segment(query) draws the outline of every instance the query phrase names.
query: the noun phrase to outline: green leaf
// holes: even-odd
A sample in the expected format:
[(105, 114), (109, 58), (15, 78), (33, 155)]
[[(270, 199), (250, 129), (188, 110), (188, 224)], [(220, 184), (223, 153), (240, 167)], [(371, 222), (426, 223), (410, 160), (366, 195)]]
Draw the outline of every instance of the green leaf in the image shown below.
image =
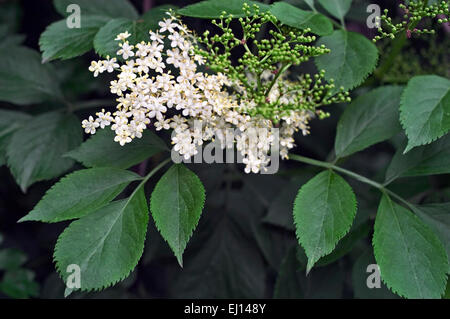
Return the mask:
[(324, 45), (332, 51), (328, 54), (321, 55), (315, 58), (316, 66), (320, 69), (326, 70), (325, 76), (328, 81), (333, 79), (336, 86), (336, 92), (341, 86), (347, 90), (351, 89), (362, 83), (366, 78), (374, 69), (377, 63), (378, 53), (376, 46), (364, 36), (358, 33), (341, 30), (336, 30), (331, 35), (322, 37), (317, 43), (319, 45)]
[(17, 131), (13, 134), (6, 150), (7, 156), (7, 163), (16, 181), (24, 192), (34, 182), (51, 179), (60, 175), (72, 167), (74, 163), (72, 159), (64, 158), (62, 155), (80, 144), (82, 140), (82, 135), (80, 123), (77, 117), (57, 112), (51, 112), (42, 114), (33, 118), (27, 125)]
[(122, 146), (114, 140), (115, 132), (109, 129), (100, 130), (77, 148), (67, 153), (66, 156), (76, 160), (87, 167), (112, 167), (126, 169), (145, 160), (146, 159), (162, 151), (167, 150), (167, 147), (161, 139), (155, 134), (148, 130), (144, 132), (142, 139), (136, 139), (131, 143)]
[(169, 4), (164, 4), (166, 5), (162, 5), (154, 7), (144, 13), (141, 17), (141, 19), (149, 22), (153, 22), (156, 26), (157, 25), (159, 24), (157, 23), (163, 19), (168, 17), (167, 13), (170, 9), (175, 10), (179, 7)]
[(438, 174), (445, 174), (450, 173), (450, 136), (448, 135), (429, 145), (418, 147), (405, 154), (402, 151), (403, 148), (399, 148), (393, 158), (386, 172), (386, 177), (385, 179), (387, 184), (399, 177), (412, 176), (422, 176)]
[(343, 21), (343, 19), (349, 10), (351, 6), (352, 2), (352, 0), (318, 0), (319, 4), (325, 9), (332, 15), (338, 19)]
[(346, 236), (345, 235), (336, 246), (336, 248), (330, 254), (325, 256), (321, 258), (317, 261), (316, 266), (317, 267), (325, 266), (333, 263), (340, 259), (352, 251), (356, 244), (362, 239), (367, 237), (371, 228), (367, 223), (365, 223), (357, 227), (353, 227)]
[[(415, 213), (427, 224), (432, 228), (443, 244), (446, 249), (448, 259), (448, 263), (450, 267), (450, 203), (441, 203), (437, 204), (432, 204), (417, 206)], [(450, 274), (450, 268), (449, 271)]]
[(197, 225), (201, 215), (205, 199), (205, 190), (199, 178), (182, 164), (176, 164), (171, 167), (161, 178), (157, 184), (151, 196), (150, 206), (153, 218), (156, 226), (173, 251), (180, 265), (182, 266), (182, 255), (193, 232)]
[(367, 267), (370, 265), (376, 264), (376, 262), (371, 249), (366, 251), (358, 257), (353, 265), (352, 272), (352, 280), (354, 295), (355, 298), (364, 299), (394, 299), (399, 298), (389, 290), (383, 282), (380, 288), (368, 288), (367, 281), (369, 275), (374, 272), (367, 272)]
[(245, 16), (243, 10), (243, 4), (246, 3), (253, 7), (254, 4), (258, 5), (261, 11), (268, 11), (269, 7), (268, 5), (255, 1), (243, 0), (230, 0), (226, 1), (218, 0), (207, 0), (192, 4), (178, 10), (177, 13), (181, 15), (186, 16), (198, 18), (213, 19), (220, 17), (223, 11), (226, 11), (227, 15), (233, 15), (233, 17), (241, 17)]
[(319, 13), (315, 12), (302, 10), (296, 7), (285, 2), (276, 2), (271, 7), (270, 11), (278, 20), (284, 24), (295, 28), (302, 29), (310, 28), (312, 32), (318, 35), (327, 35), (332, 33), (333, 29), (331, 21), (326, 17)]
[(382, 279), (391, 290), (401, 296), (408, 298), (440, 298), (444, 292), (446, 285), (448, 266), (446, 252), (439, 239), (418, 217), (405, 208), (395, 203), (388, 196), (383, 195), (380, 203), (375, 221), (373, 243), (375, 258), (380, 268)]
[(142, 41), (149, 42), (149, 30), (156, 30), (158, 27), (158, 20), (152, 21), (141, 20), (135, 21), (124, 18), (119, 18), (110, 21), (100, 29), (94, 39), (94, 47), (97, 53), (102, 56), (106, 56), (117, 57), (116, 52), (120, 49), (119, 44), (115, 39), (118, 34), (127, 31), (132, 35), (127, 39), (131, 44), (139, 43)]
[(0, 139), (5, 137), (24, 125), (26, 121), (30, 120), (31, 116), (25, 113), (16, 111), (12, 111), (3, 109), (0, 109)]
[(132, 172), (114, 168), (93, 168), (91, 169), (79, 170), (63, 178), (50, 189), (32, 211), (19, 221), (29, 221), (58, 222), (82, 217), (97, 210), (107, 204), (123, 191), (127, 185), (133, 181), (139, 180), (140, 176)]
[(138, 17), (138, 13), (131, 3), (127, 0), (54, 0), (54, 5), (56, 9), (60, 14), (64, 16), (68, 16), (72, 14), (72, 12), (67, 12), (67, 7), (71, 4), (77, 4), (80, 6), (81, 16), (86, 15), (97, 15), (112, 18), (124, 17), (134, 19)]
[(43, 102), (44, 101), (54, 99), (61, 100), (63, 99), (61, 91), (59, 87), (57, 77), (51, 65), (42, 65), (40, 55), (34, 51), (24, 47), (9, 47), (1, 50), (4, 52), (0, 61), (0, 100), (15, 104), (24, 105)]
[(100, 28), (108, 22), (109, 18), (100, 16), (89, 16), (82, 13), (80, 28), (68, 28), (67, 23), (65, 19), (53, 23), (47, 27), (45, 31), (41, 34), (39, 42), (40, 48), (42, 52), (42, 60), (44, 63), (55, 59), (68, 59), (79, 56), (89, 51), (93, 48), (93, 40)]
[(143, 252), (148, 220), (148, 209), (143, 188), (140, 188), (127, 199), (115, 201), (102, 208), (71, 223), (60, 236), (55, 247), (54, 256), (57, 270), (65, 282), (70, 274), (66, 272), (68, 265), (75, 264), (80, 267), (81, 275), (81, 290), (86, 291), (103, 289), (125, 279), (136, 266)]
[(332, 252), (339, 240), (347, 234), (351, 226), (356, 213), (356, 198), (351, 188), (343, 178), (331, 171), (327, 170), (319, 174), (303, 186), (299, 191), (294, 203), (294, 207), (293, 211), (296, 228), (296, 234), (299, 242), (305, 250), (308, 259), (307, 272), (309, 272), (315, 263), (323, 256), (327, 255)]
[(123, 32), (128, 31), (131, 35), (127, 40), (133, 44), (149, 41), (149, 31), (151, 30), (155, 31), (159, 29), (158, 22), (164, 18), (168, 17), (166, 13), (169, 9), (173, 9), (177, 7), (170, 5), (163, 5), (154, 8), (148, 11), (138, 20), (133, 20), (125, 18), (120, 18), (111, 20), (99, 30), (94, 39), (94, 48), (98, 54), (105, 57), (107, 56), (121, 58), (117, 56), (116, 52), (120, 49), (119, 42), (115, 40), (117, 35)]
[(445, 78), (433, 75), (426, 75), (424, 76), (416, 76), (410, 80), (402, 96), (400, 110), (400, 121), (408, 137), (408, 144), (404, 152), (406, 153), (414, 147), (430, 143), (446, 134), (450, 129), (450, 80)]
[(345, 110), (339, 121), (337, 128), (337, 134), (335, 144), (336, 157), (344, 157), (364, 149), (374, 144), (387, 140), (402, 130), (398, 120), (398, 107), (400, 102), (400, 98), (403, 88), (398, 86), (385, 86), (376, 89), (360, 96), (351, 103)]
[(21, 112), (6, 110), (0, 110), (0, 166), (6, 165), (6, 149), (10, 141), (13, 132), (24, 125), (31, 117), (31, 116), (25, 113)]

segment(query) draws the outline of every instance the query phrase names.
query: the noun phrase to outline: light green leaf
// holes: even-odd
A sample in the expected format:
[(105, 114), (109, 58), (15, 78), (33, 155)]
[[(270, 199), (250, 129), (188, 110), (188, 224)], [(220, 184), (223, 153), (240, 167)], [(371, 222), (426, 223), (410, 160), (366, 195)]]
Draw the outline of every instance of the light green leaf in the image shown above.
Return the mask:
[(420, 176), (450, 173), (450, 136), (448, 135), (431, 144), (415, 148), (404, 155), (402, 151), (403, 148), (399, 148), (393, 158), (386, 172), (386, 183), (389, 183), (399, 177), (412, 176)]
[(60, 175), (72, 167), (74, 163), (72, 159), (64, 158), (62, 155), (80, 144), (82, 140), (82, 135), (80, 123), (77, 117), (57, 112), (51, 112), (42, 114), (33, 118), (28, 124), (14, 133), (7, 147), (7, 163), (16, 181), (24, 192), (34, 182), (51, 179)]
[(305, 11), (298, 8), (285, 2), (276, 2), (271, 6), (270, 12), (282, 23), (295, 28), (302, 29), (310, 28), (312, 32), (318, 35), (327, 35), (332, 33), (333, 29), (331, 21), (326, 17), (319, 13), (310, 11)]
[(182, 164), (176, 164), (171, 167), (161, 178), (157, 184), (151, 196), (150, 206), (155, 225), (163, 237), (168, 243), (177, 258), (180, 265), (182, 266), (182, 255), (193, 232), (197, 225), (201, 215), (205, 199), (205, 190), (199, 178)]
[(433, 75), (426, 75), (424, 76), (417, 76), (411, 79), (406, 87), (402, 96), (400, 110), (400, 121), (406, 132), (408, 139), (408, 144), (404, 152), (406, 153), (414, 147), (430, 143), (446, 134), (450, 129), (450, 80), (445, 78)]
[(43, 102), (44, 101), (54, 99), (61, 100), (63, 99), (61, 91), (59, 87), (57, 77), (51, 65), (42, 65), (40, 55), (36, 52), (30, 49), (23, 47), (10, 47), (0, 50), (4, 53), (0, 61), (0, 100), (15, 104), (24, 105)]
[(136, 139), (131, 143), (122, 146), (114, 140), (115, 132), (107, 128), (99, 131), (76, 149), (67, 153), (66, 156), (76, 160), (87, 167), (112, 167), (125, 169), (137, 164), (154, 155), (162, 151), (167, 150), (167, 147), (161, 139), (155, 134), (148, 130), (144, 131), (142, 139)]
[(364, 149), (374, 144), (381, 142), (390, 138), (402, 130), (398, 120), (398, 107), (400, 102), (400, 98), (403, 88), (398, 86), (387, 86), (380, 87), (355, 99), (345, 110), (339, 121), (337, 128), (337, 134), (335, 144), (336, 157), (344, 157)]
[(68, 266), (72, 264), (79, 265), (81, 272), (81, 290), (86, 291), (103, 289), (125, 279), (136, 266), (143, 252), (148, 220), (148, 209), (143, 188), (141, 188), (127, 199), (113, 202), (95, 212), (85, 216), (71, 223), (60, 236), (55, 247), (54, 256), (58, 272), (65, 281), (70, 274), (66, 271)]
[(233, 15), (233, 17), (241, 17), (245, 16), (243, 10), (243, 4), (246, 3), (253, 7), (254, 4), (258, 5), (261, 11), (267, 11), (269, 8), (269, 6), (262, 3), (255, 1), (245, 0), (230, 0), (226, 1), (218, 0), (207, 0), (192, 4), (178, 10), (177, 13), (181, 15), (192, 17), (210, 19), (219, 18), (224, 10), (229, 15)]
[(351, 6), (352, 2), (352, 0), (318, 0), (318, 1), (322, 7), (326, 9), (329, 13), (335, 17), (340, 20), (344, 20), (343, 19), (349, 10)]
[(411, 298), (440, 298), (444, 292), (446, 285), (448, 267), (445, 249), (437, 236), (415, 215), (405, 208), (395, 203), (387, 196), (383, 194), (377, 213), (374, 229), (373, 243), (375, 258), (380, 268), (382, 279), (391, 290), (402, 297)]
[(138, 17), (138, 13), (129, 0), (54, 0), (54, 5), (56, 9), (60, 14), (64, 16), (68, 16), (72, 14), (72, 12), (67, 12), (67, 7), (71, 4), (76, 4), (80, 6), (81, 16), (86, 15), (97, 15), (112, 18), (124, 17), (134, 19)]
[(327, 80), (333, 79), (336, 86), (336, 92), (341, 86), (347, 90), (351, 89), (362, 83), (366, 78), (374, 69), (377, 63), (378, 53), (376, 46), (364, 36), (358, 33), (341, 30), (336, 30), (331, 35), (322, 37), (317, 44), (324, 45), (332, 51), (328, 54), (321, 55), (315, 58), (316, 66), (320, 69), (326, 70), (325, 76)]
[(327, 255), (332, 252), (339, 240), (347, 234), (355, 217), (356, 211), (356, 198), (351, 188), (343, 178), (331, 171), (327, 170), (319, 174), (301, 187), (295, 200), (293, 212), (294, 216), (294, 222), (296, 226), (296, 234), (299, 242), (305, 250), (308, 259), (307, 272), (309, 272), (316, 262), (323, 256)]
[(126, 186), (133, 181), (139, 180), (140, 176), (132, 172), (114, 168), (93, 168), (91, 169), (79, 170), (63, 178), (50, 189), (32, 211), (19, 221), (29, 221), (56, 222), (78, 218), (97, 210), (107, 204), (123, 191)]
[[(446, 249), (448, 260), (449, 268), (450, 266), (450, 203), (440, 203), (436, 204), (430, 204), (418, 206), (415, 212), (419, 217), (435, 231), (435, 233), (440, 239), (442, 243)], [(450, 268), (448, 272), (450, 274)]]
[(39, 42), (40, 48), (42, 52), (42, 61), (45, 62), (60, 58), (61, 59), (67, 59), (79, 56), (89, 51), (93, 48), (93, 40), (100, 28), (108, 22), (109, 18), (100, 16), (89, 16), (82, 13), (80, 28), (68, 28), (66, 19), (55, 22), (48, 26), (44, 32), (41, 35)]

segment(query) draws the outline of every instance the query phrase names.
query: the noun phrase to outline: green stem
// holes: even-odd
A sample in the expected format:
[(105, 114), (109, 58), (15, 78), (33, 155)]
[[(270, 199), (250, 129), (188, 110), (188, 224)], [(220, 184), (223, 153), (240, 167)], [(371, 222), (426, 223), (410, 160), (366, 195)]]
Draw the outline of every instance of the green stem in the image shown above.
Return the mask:
[(381, 184), (366, 177), (340, 167), (335, 165), (332, 163), (320, 161), (298, 155), (293, 154), (289, 154), (289, 158), (296, 161), (328, 169), (334, 170), (341, 173), (351, 177), (361, 182), (369, 185), (379, 190), (386, 195), (390, 195), (405, 205), (409, 208), (414, 211), (415, 210), (415, 206), (397, 194), (388, 189)]
[(266, 98), (277, 81), (278, 79), (281, 75), (283, 73), (293, 64), (289, 63), (288, 64), (284, 64), (276, 75), (274, 79), (273, 79), (265, 93)]
[(168, 158), (159, 164), (144, 177), (136, 188), (130, 196), (131, 199), (147, 182), (150, 178), (154, 175), (163, 167), (170, 162), (171, 162), (171, 158)]

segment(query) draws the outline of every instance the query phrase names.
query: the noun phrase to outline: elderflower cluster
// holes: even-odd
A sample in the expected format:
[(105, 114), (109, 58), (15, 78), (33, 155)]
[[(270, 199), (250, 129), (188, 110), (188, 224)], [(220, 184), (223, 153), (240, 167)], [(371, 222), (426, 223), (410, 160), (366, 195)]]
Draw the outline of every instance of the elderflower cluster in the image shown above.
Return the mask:
[[(169, 11), (169, 17), (159, 22), (159, 30), (149, 31), (149, 41), (132, 44), (126, 39), (131, 35), (128, 31), (118, 35), (116, 40), (120, 49), (116, 52), (124, 61), (120, 66), (115, 58), (98, 61), (93, 61), (89, 69), (96, 76), (100, 73), (118, 71), (117, 79), (110, 82), (110, 92), (117, 95), (117, 110), (113, 113), (102, 111), (82, 122), (86, 133), (94, 134), (97, 128), (103, 128), (110, 125), (116, 135), (114, 140), (123, 146), (136, 138), (141, 138), (144, 130), (152, 126), (156, 130), (172, 130), (172, 142), (174, 150), (187, 159), (195, 155), (206, 141), (219, 140), (222, 149), (235, 147), (241, 153), (246, 172), (258, 173), (270, 163), (269, 154), (272, 146), (277, 142), (282, 157), (287, 158), (289, 150), (294, 147), (294, 133), (299, 130), (305, 135), (309, 133), (307, 122), (317, 114), (308, 108), (299, 110), (288, 108), (279, 114), (280, 118), (276, 121), (267, 118), (263, 113), (253, 112), (258, 106), (253, 96), (246, 94), (246, 88), (233, 81), (225, 72), (210, 74), (200, 71), (199, 67), (208, 61), (198, 48), (197, 37)], [(268, 90), (266, 102), (289, 106), (302, 101), (306, 103), (313, 101), (315, 97), (297, 93), (301, 89), (296, 83), (289, 80), (286, 74), (278, 76), (275, 72), (268, 70), (256, 82), (273, 83)], [(230, 141), (223, 132), (231, 129), (238, 132)], [(279, 128), (279, 141), (274, 137), (273, 128)], [(312, 81), (308, 76), (300, 80), (310, 85)], [(251, 71), (247, 75), (251, 81)]]

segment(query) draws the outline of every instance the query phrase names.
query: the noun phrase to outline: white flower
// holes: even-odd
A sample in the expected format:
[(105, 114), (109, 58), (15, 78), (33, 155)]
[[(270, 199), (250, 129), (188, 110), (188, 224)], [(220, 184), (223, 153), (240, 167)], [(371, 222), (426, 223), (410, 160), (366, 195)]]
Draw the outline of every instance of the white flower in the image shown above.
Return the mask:
[(130, 36), (131, 36), (130, 32), (129, 34), (128, 31), (123, 32), (125, 33), (121, 33), (114, 39), (117, 41), (124, 41)]
[(110, 112), (106, 112), (106, 114), (104, 109), (102, 109), (101, 112), (96, 113), (97, 118), (96, 121), (102, 129), (106, 127), (104, 126), (109, 126), (114, 119), (111, 115), (111, 113)]
[(89, 116), (88, 120), (83, 120), (82, 122), (82, 126), (87, 134), (95, 134), (96, 132), (96, 128), (99, 127), (100, 124), (95, 121), (94, 120), (92, 116)]
[(121, 146), (123, 146), (127, 143), (130, 143), (132, 140), (129, 132), (125, 130), (121, 130), (118, 135), (115, 136), (114, 140), (115, 142), (119, 142)]
[(245, 171), (247, 174), (251, 172), (256, 173), (258, 173), (260, 170), (262, 162), (261, 160), (252, 154), (249, 155), (249, 156), (243, 159), (243, 163), (246, 164)]
[(133, 45), (129, 45), (128, 40), (127, 42), (121, 43), (118, 45), (122, 48), (121, 49), (117, 51), (117, 55), (122, 55), (122, 56), (125, 60), (135, 55), (136, 54), (132, 51), (134, 47)]
[(105, 70), (105, 68), (103, 64), (103, 61), (92, 61), (90, 67), (89, 66), (89, 71), (94, 72), (94, 77), (97, 77), (99, 73), (103, 73)]
[(166, 130), (170, 129), (170, 119), (166, 119), (168, 120), (160, 120), (154, 123), (156, 130), (159, 131), (163, 129)]
[(149, 118), (154, 118), (156, 117), (158, 121), (159, 120), (163, 119), (163, 112), (164, 114), (167, 110), (167, 108), (161, 104), (156, 101), (155, 102), (150, 104), (148, 108), (149, 108), (150, 112), (148, 114)]
[(158, 24), (160, 27), (160, 28), (159, 32), (164, 33), (162, 32), (169, 31), (170, 33), (174, 33), (174, 28), (178, 27), (176, 26), (178, 25), (172, 22), (174, 20), (170, 19), (164, 19), (164, 20), (159, 22)]
[(125, 81), (121, 80), (117, 81), (118, 80), (114, 80), (110, 82), (110, 89), (111, 93), (116, 94), (120, 96), (123, 94), (121, 93), (127, 90), (127, 85)]
[(103, 67), (107, 72), (111, 73), (115, 70), (113, 69), (117, 69), (120, 67), (118, 63), (116, 58), (109, 59), (109, 55), (108, 55), (106, 60), (104, 60), (102, 61), (103, 65)]
[(164, 36), (159, 34), (157, 31), (156, 33), (152, 31), (149, 32), (150, 36), (150, 40), (152, 41), (156, 41), (162, 44), (164, 43), (163, 38), (164, 40)]
[(169, 37), (168, 37), (171, 41), (171, 47), (175, 48), (176, 47), (181, 48), (179, 49), (184, 49), (185, 45), (185, 40), (179, 33), (175, 32), (175, 33), (169, 35)]

